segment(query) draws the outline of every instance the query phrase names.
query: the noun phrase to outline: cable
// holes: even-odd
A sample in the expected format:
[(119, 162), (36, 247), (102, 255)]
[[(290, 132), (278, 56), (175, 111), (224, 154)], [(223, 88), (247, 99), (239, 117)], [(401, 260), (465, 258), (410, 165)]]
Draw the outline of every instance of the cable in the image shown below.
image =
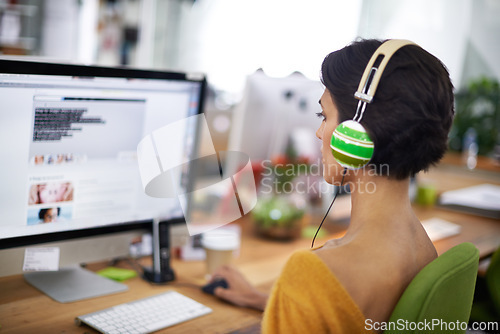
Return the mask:
[(345, 174), (346, 174), (347, 168), (344, 168), (342, 174), (342, 178), (340, 187), (339, 186), (334, 197), (329, 207), (316, 232), (312, 241), (311, 249), (312, 248), (314, 248), (314, 243), (317, 236), (321, 228), (333, 205), (340, 191), (340, 189), (343, 186)]

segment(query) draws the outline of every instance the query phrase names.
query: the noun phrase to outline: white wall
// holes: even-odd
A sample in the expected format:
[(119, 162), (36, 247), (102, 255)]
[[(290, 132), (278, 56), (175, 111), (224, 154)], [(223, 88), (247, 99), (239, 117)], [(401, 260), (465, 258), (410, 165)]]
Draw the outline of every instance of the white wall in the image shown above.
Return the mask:
[(297, 0), (197, 0), (194, 7), (184, 22), (182, 53), (180, 68), (207, 72), (209, 79), (217, 88), (233, 92), (242, 90), (246, 76), (261, 68), (269, 75), (278, 77), (288, 75), (294, 71), (299, 71), (313, 79), (319, 79), (320, 66), (326, 54), (344, 46), (356, 37), (361, 0), (346, 1), (338, 0), (311, 0), (307, 1)]
[(77, 56), (78, 30), (78, 11), (79, 9), (78, 2), (74, 0), (67, 0), (63, 1), (57, 0), (45, 0), (42, 31), (41, 46), (40, 56), (54, 59), (69, 60), (75, 60)]
[[(193, 3), (180, 0), (140, 0), (135, 6), (142, 14), (138, 59), (134, 66), (176, 70), (207, 72), (210, 82), (217, 88), (230, 92), (242, 92), (246, 76), (262, 67), (271, 76), (282, 77), (298, 70), (310, 78), (318, 79), (321, 62), (326, 54), (342, 47), (358, 36), (366, 38), (400, 38), (411, 39), (441, 59), (448, 67), (456, 87), (464, 86), (470, 78), (486, 74), (500, 79), (500, 0), (318, 0), (198, 0)], [(98, 59), (96, 27), (98, 0), (46, 0), (41, 56), (91, 63)]]
[[(500, 9), (500, 1), (491, 0), (364, 0), (360, 22), (359, 35), (365, 38), (403, 38), (412, 40), (442, 60), (448, 68), (455, 87), (460, 87), (466, 84), (463, 71), (467, 71), (467, 76), (477, 77), (482, 74), (486, 74), (500, 78)], [(470, 47), (475, 48), (472, 53)]]
[(466, 85), (470, 79), (474, 79), (481, 75), (494, 78), (500, 81), (500, 1), (490, 0), (475, 0), (472, 7), (469, 34), (468, 53), (466, 57), (462, 74), (462, 86)]

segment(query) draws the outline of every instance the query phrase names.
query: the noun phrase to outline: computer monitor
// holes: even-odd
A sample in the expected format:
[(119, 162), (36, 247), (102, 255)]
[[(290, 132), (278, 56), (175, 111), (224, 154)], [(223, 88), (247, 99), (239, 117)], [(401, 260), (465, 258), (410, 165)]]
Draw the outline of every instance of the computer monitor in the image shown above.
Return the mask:
[[(318, 214), (323, 214), (327, 209), (335, 193), (335, 187), (325, 182), (322, 176), (321, 149), (321, 143), (316, 136), (316, 132), (321, 124), (321, 120), (315, 114), (322, 111), (319, 102), (325, 88), (319, 80), (310, 79), (297, 71), (285, 77), (272, 77), (266, 74), (264, 70), (260, 69), (247, 77), (242, 99), (234, 108), (228, 144), (229, 150), (243, 152), (249, 156), (253, 164), (269, 166), (269, 161), (280, 155), (285, 155), (292, 150), (297, 157), (306, 158), (311, 165), (309, 172), (303, 176), (308, 187), (302, 187), (296, 192), (313, 202), (310, 210), (317, 210)], [(257, 187), (260, 192), (270, 191), (269, 180), (262, 178)], [(228, 160), (226, 168), (231, 173), (238, 169), (237, 160)], [(344, 209), (341, 215), (337, 215), (338, 210), (333, 210), (331, 217), (345, 219)], [(341, 193), (347, 192), (347, 187), (343, 187)], [(279, 163), (284, 163), (280, 158)]]
[[(64, 264), (110, 258), (118, 253), (128, 251), (128, 241), (132, 235), (125, 232), (151, 228), (153, 218), (183, 223), (183, 213), (178, 199), (151, 198), (144, 193), (137, 162), (137, 145), (143, 137), (164, 125), (202, 112), (206, 82), (205, 75), (159, 71), (61, 64), (1, 59), (0, 64), (0, 156), (2, 162), (0, 172), (0, 258), (15, 255), (17, 272), (22, 268), (21, 247), (57, 242), (64, 246), (60, 251)], [(186, 129), (186, 138), (179, 138), (179, 145), (184, 148), (176, 153), (190, 156), (196, 149), (196, 123), (185, 122), (194, 128)], [(183, 179), (185, 170), (174, 176), (180, 187), (187, 184)], [(0, 276), (12, 274), (12, 269), (0, 266)], [(17, 253), (8, 252), (15, 247)]]
[[(321, 155), (319, 142), (315, 135), (321, 121), (314, 115), (322, 110), (318, 102), (324, 90), (323, 86), (319, 80), (309, 79), (299, 72), (295, 72), (286, 77), (270, 77), (262, 70), (258, 70), (247, 77), (242, 99), (234, 109), (228, 143), (229, 150), (243, 152), (248, 155), (253, 163), (263, 163), (280, 155), (284, 155), (288, 147), (293, 146), (296, 155), (306, 158), (312, 163), (319, 164)], [(236, 166), (234, 161), (229, 160), (227, 167), (229, 171), (237, 170), (238, 166)]]

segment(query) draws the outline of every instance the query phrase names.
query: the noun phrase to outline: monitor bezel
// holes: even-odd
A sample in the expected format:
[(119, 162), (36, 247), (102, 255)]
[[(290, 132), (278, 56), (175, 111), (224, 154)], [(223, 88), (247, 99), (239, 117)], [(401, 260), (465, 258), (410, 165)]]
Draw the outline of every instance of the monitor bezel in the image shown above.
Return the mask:
[[(201, 73), (192, 73), (167, 71), (152, 69), (141, 69), (126, 67), (108, 67), (92, 65), (85, 65), (43, 62), (44, 61), (22, 60), (0, 59), (0, 74), (21, 74), (65, 76), (116, 78), (172, 80), (198, 82), (201, 84), (201, 91), (197, 114), (203, 113), (204, 108), (207, 84), (207, 80), (205, 75)], [(139, 230), (151, 231), (151, 226), (152, 220), (136, 220), (127, 222), (118, 222), (114, 224), (83, 229), (43, 233), (34, 235), (19, 236), (0, 239), (0, 249), (6, 249), (46, 243), (77, 239), (130, 231)], [(172, 224), (181, 224), (185, 223), (184, 217), (175, 217), (163, 221)]]

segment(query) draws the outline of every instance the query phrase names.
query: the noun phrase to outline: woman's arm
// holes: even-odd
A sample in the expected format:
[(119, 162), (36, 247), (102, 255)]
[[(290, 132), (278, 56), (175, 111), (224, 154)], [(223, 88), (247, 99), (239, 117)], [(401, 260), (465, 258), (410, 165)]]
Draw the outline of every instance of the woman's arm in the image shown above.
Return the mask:
[(223, 278), (228, 282), (228, 288), (217, 287), (214, 291), (215, 296), (227, 301), (238, 306), (248, 307), (263, 311), (266, 305), (269, 295), (259, 291), (247, 281), (245, 277), (237, 270), (233, 267), (229, 266), (222, 266), (216, 270), (212, 276), (212, 280)]

